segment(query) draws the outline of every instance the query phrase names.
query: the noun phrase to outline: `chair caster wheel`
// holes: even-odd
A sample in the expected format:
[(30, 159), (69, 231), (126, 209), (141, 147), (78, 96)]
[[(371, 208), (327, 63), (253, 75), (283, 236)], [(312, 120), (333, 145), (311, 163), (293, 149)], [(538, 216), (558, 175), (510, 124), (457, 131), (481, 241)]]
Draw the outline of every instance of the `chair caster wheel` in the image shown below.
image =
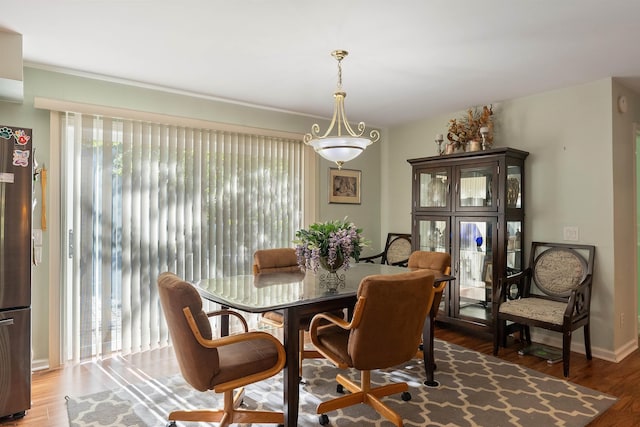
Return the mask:
[(325, 425), (329, 424), (329, 419), (327, 415), (325, 414), (323, 414), (319, 416), (319, 424), (324, 426)]
[(403, 392), (401, 395), (402, 400), (405, 401), (410, 401), (412, 397), (410, 393), (408, 392)]
[(337, 384), (336, 389), (337, 393), (344, 394), (344, 386), (341, 384)]
[(166, 427), (176, 427), (176, 422), (174, 421), (170, 421), (170, 422), (166, 424)]

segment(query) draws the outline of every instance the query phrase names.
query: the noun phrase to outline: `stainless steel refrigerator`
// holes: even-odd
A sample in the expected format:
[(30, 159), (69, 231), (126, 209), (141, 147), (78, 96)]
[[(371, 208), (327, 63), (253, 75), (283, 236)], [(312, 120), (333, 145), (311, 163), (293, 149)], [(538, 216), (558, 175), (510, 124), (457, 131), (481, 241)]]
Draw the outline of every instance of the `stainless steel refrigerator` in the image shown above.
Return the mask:
[(11, 417), (22, 417), (30, 407), (31, 399), (31, 275), (32, 196), (33, 174), (32, 164), (33, 154), (30, 129), (0, 125), (0, 418)]

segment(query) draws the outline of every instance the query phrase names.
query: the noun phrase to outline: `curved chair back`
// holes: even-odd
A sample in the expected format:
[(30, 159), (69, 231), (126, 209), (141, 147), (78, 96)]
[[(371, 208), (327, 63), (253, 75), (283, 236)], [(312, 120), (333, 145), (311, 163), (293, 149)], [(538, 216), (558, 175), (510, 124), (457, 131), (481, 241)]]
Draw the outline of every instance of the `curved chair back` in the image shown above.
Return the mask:
[(383, 252), (371, 256), (359, 258), (359, 262), (375, 263), (379, 262), (382, 264), (406, 266), (407, 260), (411, 252), (411, 234), (401, 233), (388, 233), (385, 245)]
[(435, 272), (446, 274), (450, 274), (451, 258), (449, 253), (444, 252), (422, 251), (414, 251), (410, 256), (408, 262), (408, 268), (413, 269), (420, 269), (431, 270)]
[(537, 255), (532, 265), (533, 279), (537, 287), (546, 294), (555, 297), (567, 298), (573, 290), (585, 279), (587, 275), (592, 273), (591, 268), (591, 264), (574, 249), (561, 247), (553, 247)]
[(158, 279), (159, 298), (166, 318), (167, 324), (181, 372), (186, 381), (196, 389), (200, 391), (212, 389), (213, 379), (219, 372), (219, 361), (217, 348), (204, 348), (197, 340), (190, 328), (183, 310), (186, 306), (190, 308), (203, 339), (212, 339), (212, 330), (207, 316), (202, 307), (202, 299), (195, 288), (172, 273), (167, 272), (161, 274)]
[(296, 272), (301, 270), (296, 255), (295, 249), (291, 248), (276, 248), (274, 249), (267, 249), (257, 250), (254, 254), (253, 273), (256, 274), (263, 273), (286, 272)]
[[(433, 302), (434, 294), (434, 276), (427, 271), (420, 271), (391, 275), (376, 275), (365, 277), (359, 285), (358, 297), (364, 297), (364, 303), (359, 300), (358, 305), (362, 305), (359, 322), (349, 333), (348, 352), (356, 369), (368, 370), (392, 367), (413, 358), (421, 339), (424, 322)], [(355, 311), (359, 310), (357, 305)]]
[(386, 255), (382, 262), (391, 265), (405, 262), (411, 252), (411, 236), (404, 234), (389, 234), (387, 246), (385, 251)]

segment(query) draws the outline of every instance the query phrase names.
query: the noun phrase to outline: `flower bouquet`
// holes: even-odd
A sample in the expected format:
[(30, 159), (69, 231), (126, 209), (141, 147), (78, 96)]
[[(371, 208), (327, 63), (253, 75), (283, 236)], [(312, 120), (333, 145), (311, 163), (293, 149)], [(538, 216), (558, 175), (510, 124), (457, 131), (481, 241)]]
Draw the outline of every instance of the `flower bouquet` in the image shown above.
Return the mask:
[(299, 266), (310, 269), (316, 272), (321, 264), (327, 271), (334, 272), (340, 268), (348, 270), (351, 256), (358, 262), (361, 251), (366, 243), (362, 236), (362, 229), (358, 228), (345, 217), (343, 221), (338, 220), (311, 224), (308, 230), (302, 229), (296, 232), (296, 238), (293, 242), (296, 246), (296, 252)]

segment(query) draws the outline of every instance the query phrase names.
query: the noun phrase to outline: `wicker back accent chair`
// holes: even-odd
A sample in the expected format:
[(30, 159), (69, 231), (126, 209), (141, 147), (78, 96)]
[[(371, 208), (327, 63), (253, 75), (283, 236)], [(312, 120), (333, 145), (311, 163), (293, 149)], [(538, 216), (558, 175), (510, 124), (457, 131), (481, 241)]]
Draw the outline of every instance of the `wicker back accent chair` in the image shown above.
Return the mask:
[(361, 371), (360, 386), (339, 373), (336, 378), (340, 386), (348, 389), (352, 393), (318, 404), (317, 413), (321, 415), (319, 421), (324, 426), (329, 422), (326, 412), (362, 403), (371, 405), (376, 411), (399, 427), (403, 425), (402, 418), (379, 399), (394, 393), (401, 393), (404, 401), (411, 399), (407, 383), (394, 383), (371, 389), (370, 371), (374, 369), (386, 369), (412, 359), (421, 338), (424, 323), (433, 301), (434, 291), (434, 276), (427, 271), (416, 271), (392, 275), (374, 275), (363, 278), (356, 293), (358, 298), (351, 323), (329, 314), (318, 314), (313, 318), (310, 328), (310, 337), (315, 347), (328, 359), (341, 369), (352, 367)]
[(388, 233), (384, 249), (381, 253), (371, 256), (360, 258), (359, 262), (377, 263), (400, 266), (407, 266), (407, 262), (410, 254), (411, 254), (411, 234), (392, 233)]
[(527, 344), (531, 344), (530, 326), (537, 327), (563, 333), (563, 375), (569, 377), (569, 367), (572, 332), (583, 326), (585, 351), (588, 360), (592, 359), (590, 337), (590, 309), (595, 251), (595, 246), (585, 245), (533, 242), (530, 254), (529, 267), (520, 273), (500, 279), (498, 291), (493, 313), (494, 319), (494, 355), (498, 353), (499, 343), (506, 347), (506, 321), (520, 325)]
[[(176, 426), (175, 421), (219, 422), (221, 427), (234, 423), (267, 423), (284, 424), (284, 415), (280, 412), (254, 411), (237, 409), (242, 400), (244, 386), (272, 377), (282, 370), (286, 362), (285, 350), (276, 337), (264, 332), (248, 332), (246, 321), (239, 313), (228, 310), (221, 310), (209, 313), (203, 311), (201, 297), (195, 288), (172, 273), (166, 272), (160, 275), (158, 279), (159, 298), (165, 315), (173, 346), (183, 377), (191, 386), (200, 391), (212, 390), (224, 394), (224, 408), (217, 410), (175, 410), (168, 415), (169, 426)], [(244, 333), (214, 339), (209, 316), (232, 315), (240, 319), (245, 329)], [(235, 395), (233, 389), (239, 389)]]

